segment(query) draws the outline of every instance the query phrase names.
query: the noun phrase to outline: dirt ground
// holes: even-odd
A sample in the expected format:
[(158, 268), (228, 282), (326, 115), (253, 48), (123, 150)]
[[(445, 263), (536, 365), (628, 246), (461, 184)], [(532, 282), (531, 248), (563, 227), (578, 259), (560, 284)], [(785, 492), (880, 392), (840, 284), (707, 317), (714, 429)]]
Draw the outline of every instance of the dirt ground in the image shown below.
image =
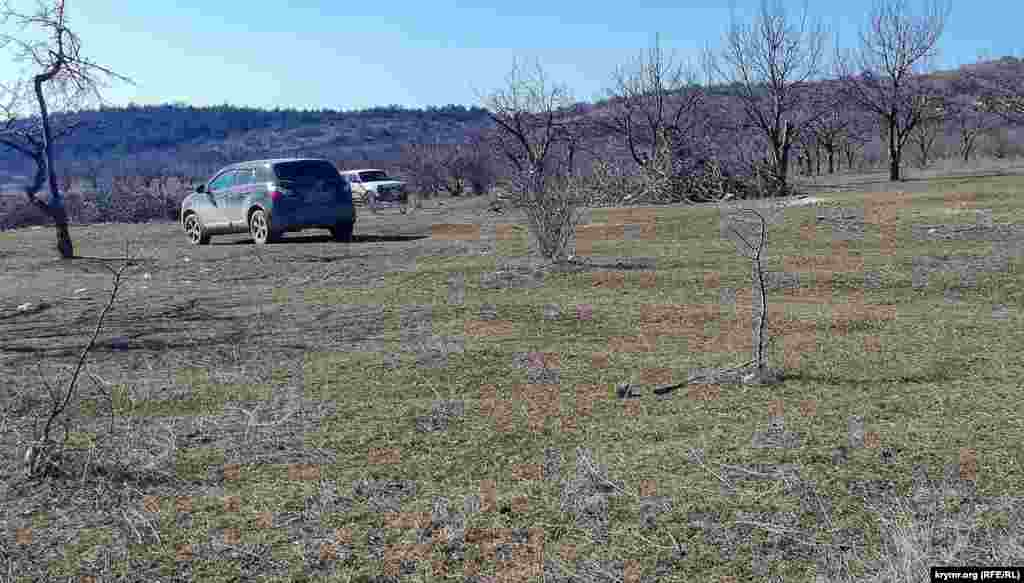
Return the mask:
[[(518, 221), (514, 213), (497, 214), (486, 210), (486, 200), (428, 201), (429, 207), (405, 216), (392, 209), (374, 215), (361, 208), (352, 244), (334, 243), (325, 231), (314, 230), (288, 234), (280, 244), (257, 248), (246, 235), (216, 236), (209, 247), (190, 247), (181, 228), (174, 223), (119, 225), (116, 243), (112, 245), (109, 225), (71, 227), (79, 254), (106, 257), (121, 256), (126, 240), (131, 254), (146, 258), (129, 270), (89, 362), (118, 361), (130, 370), (172, 351), (195, 359), (215, 348), (251, 342), (275, 351), (298, 354), (311, 349), (341, 348), (344, 342), (335, 337), (315, 335), (311, 330), (344, 330), (358, 341), (353, 324), (359, 321), (358, 311), (339, 309), (303, 312), (272, 302), (276, 288), (300, 289), (305, 285), (344, 281), (346, 286), (372, 286), (387, 273), (415, 270), (417, 256), (474, 253), (493, 244), (494, 223)], [(99, 312), (108, 300), (112, 276), (100, 260), (63, 261), (54, 258), (51, 228), (23, 230), (0, 240), (0, 290), (0, 374), (5, 382), (24, 381), (25, 367), (43, 359), (71, 362), (91, 334)], [(481, 240), (464, 242), (430, 238), (433, 224), (470, 223), (481, 225)], [(111, 347), (111, 334), (127, 337), (127, 346)], [(54, 285), (53, 278), (66, 279), (66, 284)], [(117, 359), (104, 358), (117, 350)]]

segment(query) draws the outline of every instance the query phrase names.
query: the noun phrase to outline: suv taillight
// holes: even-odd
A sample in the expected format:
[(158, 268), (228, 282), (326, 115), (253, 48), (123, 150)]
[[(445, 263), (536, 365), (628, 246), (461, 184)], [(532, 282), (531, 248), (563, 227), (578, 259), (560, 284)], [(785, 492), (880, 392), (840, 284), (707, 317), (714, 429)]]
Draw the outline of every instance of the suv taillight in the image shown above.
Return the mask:
[(275, 203), (276, 203), (282, 198), (283, 194), (281, 191), (277, 190), (272, 190), (270, 193), (271, 200)]

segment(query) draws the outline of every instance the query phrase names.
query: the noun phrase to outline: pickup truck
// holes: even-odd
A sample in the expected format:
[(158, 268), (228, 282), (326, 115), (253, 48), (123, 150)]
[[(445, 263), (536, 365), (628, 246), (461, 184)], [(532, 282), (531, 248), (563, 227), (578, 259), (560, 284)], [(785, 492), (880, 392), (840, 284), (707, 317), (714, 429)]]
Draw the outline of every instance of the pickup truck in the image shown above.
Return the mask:
[(390, 178), (385, 171), (378, 169), (357, 169), (341, 171), (341, 175), (351, 186), (353, 201), (364, 204), (374, 213), (380, 208), (399, 208), (404, 215), (411, 207), (405, 182)]

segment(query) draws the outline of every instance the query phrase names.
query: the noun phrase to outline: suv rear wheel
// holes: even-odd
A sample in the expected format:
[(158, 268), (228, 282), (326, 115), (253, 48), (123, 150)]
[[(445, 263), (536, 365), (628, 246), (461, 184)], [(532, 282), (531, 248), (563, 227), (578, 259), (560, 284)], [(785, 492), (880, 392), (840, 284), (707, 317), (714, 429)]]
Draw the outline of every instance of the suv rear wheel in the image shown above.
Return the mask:
[(250, 214), (249, 225), (249, 229), (255, 243), (259, 245), (275, 242), (279, 239), (279, 233), (276, 233), (271, 230), (271, 222), (266, 212), (261, 209), (257, 209)]
[(342, 222), (329, 229), (332, 237), (335, 241), (346, 242), (351, 242), (354, 228), (354, 223), (350, 222)]

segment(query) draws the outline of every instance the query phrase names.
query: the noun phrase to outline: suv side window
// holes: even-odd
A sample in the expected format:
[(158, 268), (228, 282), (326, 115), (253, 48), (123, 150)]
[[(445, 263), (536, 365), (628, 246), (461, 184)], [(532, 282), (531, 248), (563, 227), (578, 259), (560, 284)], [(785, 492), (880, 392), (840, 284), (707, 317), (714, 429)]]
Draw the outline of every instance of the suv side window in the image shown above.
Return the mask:
[(352, 173), (354, 174), (349, 174), (345, 175), (345, 176), (349, 183), (358, 183), (360, 182), (359, 177), (357, 173)]
[(249, 168), (238, 170), (233, 186), (240, 186), (252, 184), (256, 183), (255, 169)]
[(221, 191), (232, 187), (236, 171), (227, 171), (216, 178), (209, 184), (209, 191), (214, 192)]

